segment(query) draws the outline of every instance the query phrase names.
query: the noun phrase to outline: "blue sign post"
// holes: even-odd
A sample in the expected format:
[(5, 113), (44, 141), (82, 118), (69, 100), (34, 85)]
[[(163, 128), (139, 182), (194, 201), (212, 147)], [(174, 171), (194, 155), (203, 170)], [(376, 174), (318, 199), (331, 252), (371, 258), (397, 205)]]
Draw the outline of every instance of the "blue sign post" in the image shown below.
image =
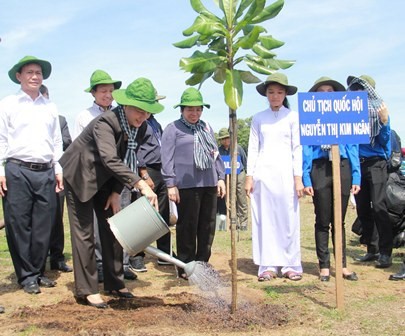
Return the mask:
[(344, 144), (352, 144), (369, 143), (369, 127), (368, 108), (367, 93), (363, 91), (347, 92), (317, 92), (299, 93), (298, 96), (300, 127), (300, 135), (301, 145)]
[(336, 305), (338, 309), (343, 309), (344, 304), (342, 268), (342, 232), (340, 168), (340, 161), (339, 144), (354, 144), (369, 143), (369, 123), (367, 93), (362, 91), (355, 91), (351, 92), (318, 92), (298, 93), (300, 138), (301, 145), (331, 145), (333, 182), (334, 206), (334, 233), (336, 288)]

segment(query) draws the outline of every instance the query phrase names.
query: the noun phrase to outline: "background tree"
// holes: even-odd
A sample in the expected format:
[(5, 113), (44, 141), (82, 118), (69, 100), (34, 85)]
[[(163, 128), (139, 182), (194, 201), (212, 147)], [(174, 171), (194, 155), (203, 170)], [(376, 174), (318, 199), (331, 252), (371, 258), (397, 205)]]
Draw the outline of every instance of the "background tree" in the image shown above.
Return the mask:
[[(237, 284), (236, 243), (235, 235), (236, 223), (236, 174), (237, 136), (238, 128), (236, 114), (237, 109), (241, 106), (243, 95), (243, 83), (251, 84), (260, 82), (259, 78), (254, 75), (251, 71), (264, 75), (268, 75), (280, 69), (285, 69), (293, 65), (294, 61), (286, 60), (277, 60), (276, 55), (272, 50), (281, 47), (284, 43), (267, 34), (267, 30), (259, 24), (271, 19), (278, 15), (284, 4), (284, 0), (278, 0), (266, 7), (267, 0), (212, 0), (221, 12), (221, 16), (216, 15), (208, 10), (203, 4), (201, 0), (190, 0), (191, 7), (198, 15), (191, 27), (182, 32), (187, 38), (173, 45), (179, 48), (205, 47), (204, 51), (195, 51), (191, 57), (180, 59), (180, 68), (192, 74), (186, 81), (189, 86), (201, 85), (209, 78), (222, 85), (223, 89), (225, 102), (229, 108), (229, 127), (231, 139), (231, 182), (230, 201), (232, 280), (232, 296), (231, 311), (236, 312)], [(254, 52), (240, 55), (241, 51), (249, 51)], [(237, 66), (245, 66), (237, 70)]]

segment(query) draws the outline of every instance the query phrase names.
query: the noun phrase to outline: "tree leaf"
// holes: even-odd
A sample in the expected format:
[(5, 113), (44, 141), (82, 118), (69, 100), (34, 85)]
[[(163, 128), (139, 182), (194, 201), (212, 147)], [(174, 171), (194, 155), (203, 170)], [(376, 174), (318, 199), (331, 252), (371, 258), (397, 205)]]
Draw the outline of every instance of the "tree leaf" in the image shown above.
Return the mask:
[(235, 44), (235, 48), (250, 49), (257, 43), (260, 32), (260, 27), (256, 26), (255, 26), (249, 33), (238, 40)]
[(291, 60), (284, 60), (270, 59), (266, 59), (265, 61), (268, 66), (274, 69), (285, 69), (290, 68), (294, 63), (295, 65), (295, 61)]
[(253, 75), (250, 71), (239, 71), (239, 72), (241, 79), (243, 82), (248, 84), (257, 83), (261, 82), (261, 80), (257, 77)]
[(282, 9), (284, 5), (284, 0), (278, 0), (271, 5), (263, 9), (264, 10), (251, 20), (251, 23), (254, 24), (260, 23), (268, 20), (273, 18), (278, 15), (278, 14)]
[(230, 70), (226, 69), (226, 80), (223, 88), (224, 90), (225, 102), (231, 109), (236, 110), (241, 106), (243, 93), (243, 86), (241, 78), (238, 70)]
[(271, 52), (267, 49), (265, 48), (261, 45), (257, 43), (252, 47), (252, 51), (253, 51), (259, 56), (263, 58), (272, 58), (276, 56), (276, 54)]
[(223, 59), (215, 54), (207, 52), (203, 53), (199, 51), (195, 51), (190, 58), (182, 58), (180, 61), (180, 67), (184, 70), (188, 72), (195, 73), (201, 73), (214, 71), (217, 66)]
[(255, 62), (250, 60), (246, 60), (245, 62), (248, 67), (254, 71), (261, 74), (268, 75), (269, 75), (275, 72), (271, 69), (266, 66), (258, 64)]
[(214, 14), (206, 9), (206, 8), (202, 3), (200, 0), (190, 0), (190, 3), (192, 7), (196, 12), (205, 16), (219, 23), (221, 20)]
[(190, 86), (194, 86), (202, 82), (203, 78), (204, 78), (204, 74), (202, 73), (195, 73), (187, 79), (185, 83)]
[(215, 71), (213, 76), (213, 80), (218, 83), (221, 84), (223, 84), (225, 82), (226, 78), (226, 71), (225, 67), (218, 67)]
[(242, 0), (240, 5), (235, 15), (235, 20), (236, 20), (243, 15), (243, 13), (247, 7), (249, 7), (254, 0)]
[(266, 36), (260, 36), (259, 39), (264, 48), (271, 50), (277, 48), (278, 48), (284, 45), (284, 42), (275, 39), (270, 35)]
[(180, 48), (190, 48), (197, 44), (197, 40), (198, 41), (200, 36), (198, 35), (191, 37), (179, 42), (173, 43), (174, 46)]
[(235, 11), (236, 13), (236, 8), (238, 1), (236, 0), (219, 0), (219, 6), (220, 8), (223, 12), (224, 13), (227, 24), (227, 27), (231, 27), (233, 26)]

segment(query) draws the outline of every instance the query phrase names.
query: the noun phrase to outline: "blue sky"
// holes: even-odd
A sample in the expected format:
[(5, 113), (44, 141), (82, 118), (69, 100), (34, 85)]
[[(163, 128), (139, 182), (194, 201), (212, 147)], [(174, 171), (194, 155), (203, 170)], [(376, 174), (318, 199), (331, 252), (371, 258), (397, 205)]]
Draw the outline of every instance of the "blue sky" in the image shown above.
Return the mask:
[[(88, 87), (91, 73), (97, 68), (109, 72), (113, 79), (122, 80), (124, 88), (137, 77), (146, 77), (151, 79), (159, 93), (168, 96), (162, 102), (166, 108), (158, 117), (163, 126), (179, 117), (179, 110), (172, 109), (186, 87), (185, 80), (190, 76), (179, 68), (179, 58), (190, 56), (195, 49), (177, 49), (171, 44), (183, 39), (182, 31), (192, 24), (196, 16), (187, 0), (118, 0), (114, 1), (96, 0), (77, 0), (61, 1), (49, 0), (27, 1), (2, 1), (0, 16), (0, 55), (0, 98), (17, 91), (18, 87), (8, 78), (7, 71), (24, 55), (32, 55), (51, 61), (53, 68), (52, 76), (43, 83), (50, 88), (51, 99), (58, 105), (60, 114), (65, 115), (72, 130), (75, 115), (92, 104), (92, 96), (82, 90)], [(391, 114), (391, 125), (400, 134), (405, 144), (405, 97), (404, 93), (405, 57), (405, 26), (403, 22), (405, 2), (401, 0), (382, 1), (378, 0), (285, 0), (284, 8), (277, 17), (263, 24), (271, 35), (286, 43), (283, 47), (275, 50), (279, 59), (296, 60), (296, 64), (286, 71), (290, 84), (296, 85), (300, 92), (306, 92), (317, 78), (326, 75), (345, 84), (348, 75), (369, 74), (376, 80), (377, 90), (386, 102)], [(204, 110), (202, 119), (209, 122), (216, 131), (228, 125), (228, 109), (223, 100), (222, 87), (209, 79), (202, 87), (203, 99), (211, 105), (211, 109)], [(267, 107), (266, 99), (257, 93), (254, 85), (245, 85), (243, 103), (238, 112), (238, 118), (247, 118)], [(205, 5), (219, 15), (211, 0), (202, 0)], [(292, 108), (296, 109), (298, 96), (289, 97)]]

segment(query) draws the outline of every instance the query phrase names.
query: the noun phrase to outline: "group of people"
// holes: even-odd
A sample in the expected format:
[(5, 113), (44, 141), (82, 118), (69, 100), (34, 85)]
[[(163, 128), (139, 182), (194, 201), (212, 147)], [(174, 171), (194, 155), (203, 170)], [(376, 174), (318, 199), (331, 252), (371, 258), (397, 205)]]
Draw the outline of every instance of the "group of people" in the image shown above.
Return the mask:
[[(107, 219), (141, 196), (145, 196), (160, 213), (169, 224), (169, 200), (177, 205), (176, 242), (178, 259), (186, 263), (192, 260), (209, 262), (216, 226), (217, 200), (225, 196), (225, 169), (221, 155), (228, 155), (230, 150), (229, 133), (222, 131), (219, 148), (212, 126), (201, 119), (204, 108), (210, 108), (197, 89), (190, 87), (183, 92), (179, 103), (173, 108), (180, 108), (180, 117), (163, 129), (154, 116), (164, 110), (156, 89), (148, 78), (137, 78), (123, 90), (121, 81), (115, 80), (103, 70), (95, 70), (90, 78), (90, 87), (85, 90), (94, 96), (94, 104), (76, 117), (73, 140), (66, 136), (67, 126), (41, 82), (50, 76), (52, 69), (50, 62), (27, 55), (14, 65), (8, 73), (11, 80), (22, 87), (17, 93), (0, 100), (0, 160), (5, 164), (0, 166), (0, 193), (2, 197), (7, 240), (18, 284), (29, 294), (41, 293), (40, 287), (54, 287), (56, 283), (45, 275), (46, 260), (50, 249), (51, 268), (66, 272), (72, 271), (63, 257), (63, 192), (66, 198), (71, 233), (75, 294), (77, 301), (98, 308), (108, 307), (99, 293), (99, 282), (103, 282), (105, 293), (124, 298), (134, 298), (123, 280), (137, 278), (130, 271), (132, 258), (141, 263), (137, 270), (144, 270), (142, 252), (135, 256), (126, 255), (110, 229)], [(298, 114), (290, 110), (287, 96), (295, 94), (297, 90), (282, 73), (275, 73), (257, 87), (258, 94), (268, 98), (269, 108), (253, 116), (250, 133), (248, 157), (240, 147), (245, 194), (251, 198), (253, 259), (258, 266), (258, 281), (270, 280), (280, 275), (291, 280), (301, 280), (303, 272), (300, 251), (299, 198), (305, 194), (313, 196), (315, 209), (315, 238), (321, 282), (330, 279), (329, 230), (333, 230), (333, 198), (331, 165), (328, 154), (331, 146), (300, 146)], [(371, 144), (340, 146), (342, 190), (342, 218), (344, 218), (350, 192), (356, 195), (358, 214), (365, 230), (372, 238), (374, 227), (378, 233), (378, 241), (369, 239), (368, 253), (359, 261), (377, 260), (377, 267), (389, 267), (391, 263), (392, 243), (383, 194), (386, 177), (386, 160), (389, 155), (389, 119), (387, 109), (375, 91), (375, 84), (370, 77), (352, 77), (348, 77), (348, 90), (364, 90), (368, 92), (372, 115)], [(344, 91), (344, 85), (323, 76), (309, 91)], [(238, 229), (247, 229), (246, 200), (241, 200)], [(345, 240), (343, 240), (343, 278), (357, 281), (357, 274), (348, 270), (346, 263)], [(171, 248), (170, 233), (157, 240), (157, 247), (167, 254)], [(178, 277), (188, 279), (183, 269), (178, 268)], [(244, 189), (239, 180), (238, 190)]]
[[(253, 116), (250, 133), (247, 164), (246, 191), (251, 198), (252, 210), (252, 230), (253, 260), (258, 266), (258, 281), (270, 280), (280, 275), (293, 280), (301, 280), (302, 270), (300, 251), (300, 224), (298, 199), (304, 195), (312, 196), (315, 213), (315, 238), (316, 252), (319, 263), (319, 281), (330, 281), (329, 231), (334, 238), (332, 161), (331, 163), (331, 145), (300, 146), (298, 114), (289, 108), (287, 96), (297, 93), (297, 87), (289, 85), (286, 75), (279, 73), (274, 73), (256, 87), (259, 94), (268, 98), (269, 108)], [(344, 221), (350, 194), (355, 195), (357, 214), (362, 225), (368, 252), (356, 261), (361, 262), (375, 261), (377, 269), (391, 267), (393, 246), (392, 225), (389, 220), (386, 202), (387, 162), (391, 154), (390, 137), (390, 123), (388, 109), (375, 89), (375, 82), (370, 76), (364, 75), (359, 77), (351, 76), (347, 78), (347, 91), (367, 91), (370, 122), (370, 143), (366, 144), (339, 145), (340, 156), (342, 220), (342, 247), (343, 255), (341, 276), (346, 280), (357, 281), (358, 275), (348, 269), (347, 263)], [(320, 77), (308, 91), (319, 92), (346, 91), (344, 85), (328, 77)], [(405, 279), (404, 270), (390, 277), (391, 280)]]
[[(76, 301), (98, 308), (108, 307), (99, 294), (98, 284), (102, 281), (106, 294), (127, 298), (135, 297), (125, 286), (125, 259), (123, 250), (110, 229), (107, 219), (141, 195), (146, 197), (169, 223), (169, 199), (177, 204), (177, 258), (184, 262), (209, 260), (214, 237), (217, 197), (225, 196), (224, 168), (212, 127), (200, 119), (204, 108), (209, 108), (198, 89), (188, 88), (183, 92), (180, 103), (174, 107), (180, 107), (180, 118), (167, 126), (164, 132), (153, 115), (164, 111), (157, 92), (149, 78), (137, 78), (124, 89), (120, 89), (122, 82), (113, 80), (105, 71), (95, 70), (90, 79), (90, 86), (87, 90), (94, 98), (93, 106), (79, 114), (76, 119), (73, 142), (63, 147), (61, 125), (57, 108), (46, 96), (42, 82), (50, 76), (52, 67), (48, 61), (27, 55), (13, 66), (9, 73), (10, 80), (22, 86), (17, 94), (6, 97), (0, 103), (0, 158), (5, 164), (0, 173), (0, 193), (2, 197), (7, 240), (18, 283), (29, 294), (41, 293), (40, 287), (53, 287), (57, 283), (45, 276), (46, 259), (51, 245), (57, 196), (65, 191), (71, 234)], [(71, 271), (64, 259), (54, 257), (50, 265), (62, 271)], [(157, 241), (158, 247), (166, 253), (170, 250), (170, 233)], [(183, 269), (178, 268), (179, 277), (187, 279)], [(158, 260), (158, 264), (167, 264), (162, 260)], [(114, 99), (118, 106), (111, 106)]]

